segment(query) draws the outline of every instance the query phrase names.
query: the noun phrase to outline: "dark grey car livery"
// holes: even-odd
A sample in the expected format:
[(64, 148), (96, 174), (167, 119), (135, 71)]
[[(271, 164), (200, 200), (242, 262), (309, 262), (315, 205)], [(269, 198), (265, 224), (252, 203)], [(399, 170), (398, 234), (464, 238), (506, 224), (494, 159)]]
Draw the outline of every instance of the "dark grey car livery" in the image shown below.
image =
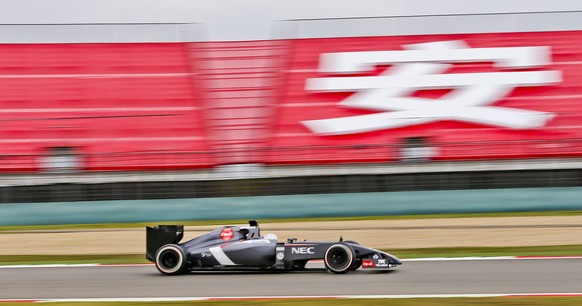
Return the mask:
[(370, 248), (364, 247), (352, 241), (320, 242), (299, 242), (294, 238), (287, 239), (287, 242), (279, 242), (269, 235), (261, 236), (257, 221), (249, 221), (249, 226), (225, 226), (213, 231), (180, 244), (183, 237), (183, 225), (162, 225), (146, 228), (147, 237), (146, 258), (154, 263), (160, 272), (167, 275), (174, 275), (199, 270), (263, 269), (289, 271), (304, 270), (308, 261), (323, 259), (326, 269), (334, 273), (345, 273), (360, 268), (386, 270), (402, 264), (398, 258), (390, 254)]

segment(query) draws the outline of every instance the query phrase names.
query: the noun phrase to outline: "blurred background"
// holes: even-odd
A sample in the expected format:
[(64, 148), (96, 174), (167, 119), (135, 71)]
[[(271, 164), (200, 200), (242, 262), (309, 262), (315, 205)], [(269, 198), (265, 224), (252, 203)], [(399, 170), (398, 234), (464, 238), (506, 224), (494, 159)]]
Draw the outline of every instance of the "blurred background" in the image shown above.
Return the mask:
[[(574, 187), (582, 185), (582, 85), (582, 44), (582, 6), (576, 1), (549, 2), (493, 1), (474, 3), (450, 0), (427, 6), (421, 1), (368, 1), (338, 5), (321, 0), (307, 11), (295, 2), (250, 1), (243, 3), (188, 1), (102, 1), (59, 1), (2, 2), (0, 39), (0, 203), (25, 203), (314, 194), (330, 194), (411, 191), (559, 187)], [(455, 112), (454, 94), (488, 84), (484, 74), (551, 73), (553, 78), (527, 83), (500, 81), (478, 97), (467, 96), (462, 104), (483, 98), (479, 106)], [(428, 74), (428, 85), (413, 75), (409, 80), (420, 85), (398, 85), (398, 69), (412, 62), (435, 63), (448, 66), (443, 71)], [(478, 53), (455, 53), (430, 59), (409, 55), (417, 43), (459, 42), (462, 50), (476, 49)], [(358, 122), (342, 121), (343, 131), (333, 133), (315, 129), (308, 123), (324, 119), (357, 117)], [(469, 85), (451, 81), (433, 86), (430, 77), (458, 73), (475, 81)], [(351, 71), (343, 71), (336, 65), (348, 64), (353, 54), (360, 54), (365, 62)], [(404, 60), (371, 59), (370, 54), (399, 51)], [(342, 88), (324, 88), (320, 84), (344, 78), (355, 85)], [(419, 112), (393, 105), (395, 96), (398, 103), (421, 103)], [(422, 111), (422, 107), (441, 104), (445, 112)], [(325, 62), (326, 56), (340, 53), (349, 59)], [(526, 126), (515, 125), (523, 119), (537, 122)], [(504, 66), (504, 61), (531, 62)], [(379, 107), (356, 105), (365, 100)], [(496, 123), (495, 108), (504, 119)], [(362, 129), (369, 120), (380, 123)], [(394, 79), (381, 80), (377, 77), (396, 75)], [(528, 58), (533, 47), (535, 59)]]
[[(154, 277), (152, 266), (96, 270), (0, 269), (0, 300), (7, 298), (194, 296), (301, 295), (480, 293), (516, 293), (580, 295), (580, 261), (582, 239), (582, 1), (474, 0), (359, 0), (232, 1), (228, 0), (0, 0), (0, 265), (63, 263), (144, 264), (144, 224), (186, 224), (186, 240), (232, 222), (261, 221), (263, 233), (316, 241), (335, 241), (340, 237), (389, 252), (408, 261), (393, 274), (357, 275), (352, 279), (301, 274), (250, 281), (249, 275), (206, 275), (185, 283)], [(441, 263), (441, 257), (481, 257), (494, 257), (499, 261)], [(553, 261), (512, 260), (531, 256), (551, 257)], [(579, 297), (567, 305), (581, 305)]]

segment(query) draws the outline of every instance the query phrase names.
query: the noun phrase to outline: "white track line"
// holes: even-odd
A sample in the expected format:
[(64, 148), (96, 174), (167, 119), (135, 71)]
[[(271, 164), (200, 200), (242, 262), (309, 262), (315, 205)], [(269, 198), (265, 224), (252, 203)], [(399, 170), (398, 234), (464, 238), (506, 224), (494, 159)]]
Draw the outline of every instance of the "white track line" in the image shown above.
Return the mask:
[(493, 294), (426, 294), (404, 295), (333, 295), (311, 296), (268, 296), (212, 297), (178, 297), (132, 298), (73, 298), (51, 299), (1, 299), (0, 303), (4, 302), (37, 303), (72, 302), (76, 303), (89, 302), (166, 302), (189, 301), (214, 301), (218, 300), (229, 301), (258, 300), (302, 299), (400, 299), (423, 298), (476, 298), (499, 297), (569, 297), (575, 296), (580, 297), (582, 293), (495, 293)]
[(545, 260), (568, 259), (582, 259), (582, 256), (498, 256), (494, 257), (461, 257), (425, 258), (420, 258), (402, 259), (403, 262), (425, 262), (448, 261), (480, 261), (503, 260)]
[(448, 258), (450, 257), (434, 258), (421, 258), (403, 259), (400, 261), (407, 262), (424, 262), (447, 261), (478, 261), (501, 260), (508, 260), (521, 259), (515, 256), (498, 256), (496, 257), (456, 257)]
[[(449, 258), (445, 257), (439, 258), (440, 257), (432, 258), (423, 258), (401, 259), (402, 262), (429, 262), (452, 261), (482, 261), (505, 260), (549, 260), (572, 259), (582, 259), (582, 256), (499, 256), (495, 257), (453, 257)], [(94, 263), (92, 264), (63, 264), (23, 265), (0, 265), (0, 269), (34, 268), (63, 268), (86, 267), (129, 267), (150, 266), (154, 263), (129, 264), (102, 264)], [(322, 263), (322, 260), (313, 260), (309, 262)]]
[(132, 267), (149, 266), (153, 266), (153, 263), (133, 264), (107, 264), (92, 263), (88, 264), (45, 264), (33, 265), (35, 264), (27, 265), (6, 265), (0, 266), (0, 269), (8, 269), (29, 268), (67, 268), (90, 267)]
[(95, 267), (102, 266), (99, 264), (40, 264), (38, 265), (6, 265), (0, 266), (0, 269), (10, 269), (29, 268), (66, 268), (87, 267)]

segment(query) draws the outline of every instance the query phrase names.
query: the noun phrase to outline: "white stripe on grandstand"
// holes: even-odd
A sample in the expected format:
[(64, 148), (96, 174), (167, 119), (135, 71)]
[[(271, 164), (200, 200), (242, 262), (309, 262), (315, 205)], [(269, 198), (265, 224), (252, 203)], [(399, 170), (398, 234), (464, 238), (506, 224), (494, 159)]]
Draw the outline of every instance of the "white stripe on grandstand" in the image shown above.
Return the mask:
[(0, 302), (23, 302), (58, 303), (71, 302), (75, 303), (92, 302), (167, 302), (190, 301), (202, 301), (223, 300), (227, 301), (260, 300), (302, 299), (390, 299), (435, 298), (480, 298), (503, 297), (561, 297), (582, 296), (582, 293), (493, 293), (489, 294), (419, 294), (397, 295), (325, 295), (303, 296), (250, 296), (228, 297), (163, 297), (141, 298), (67, 298), (45, 299), (0, 299)]
[(224, 253), (224, 252), (221, 247), (212, 247), (214, 248), (209, 248), (209, 250), (216, 260), (222, 265), (229, 265), (231, 266), (236, 264)]
[[(582, 94), (575, 94), (571, 95), (556, 95), (534, 96), (527, 96), (505, 97), (500, 100), (514, 101), (523, 100), (549, 100), (572, 99), (578, 99), (582, 98)], [(277, 106), (281, 107), (308, 107), (331, 106), (337, 106), (339, 103), (339, 101), (324, 101), (320, 102), (294, 102), (282, 103)]]
[(283, 103), (278, 105), (278, 106), (283, 107), (308, 107), (325, 106), (338, 105), (338, 102), (303, 102), (305, 103), (300, 102), (298, 103)]
[(93, 108), (77, 108), (73, 107), (69, 108), (48, 108), (26, 109), (1, 109), (0, 113), (51, 113), (74, 112), (98, 112), (121, 111), (188, 111), (201, 109), (198, 107), (191, 106), (183, 107), (165, 107), (161, 106), (159, 107), (115, 107)]
[[(134, 141), (170, 141), (193, 140), (200, 140), (204, 137), (192, 136), (186, 137), (134, 137), (112, 138), (67, 138), (66, 140), (69, 142), (113, 142)], [(64, 139), (61, 138), (57, 139), (0, 139), (0, 143), (30, 143), (32, 142), (37, 143), (62, 141)]]
[(117, 78), (138, 77), (142, 78), (153, 77), (179, 77), (190, 76), (194, 73), (93, 73), (91, 74), (0, 74), (0, 79), (18, 79), (22, 78), (26, 79), (31, 78), (94, 78)]

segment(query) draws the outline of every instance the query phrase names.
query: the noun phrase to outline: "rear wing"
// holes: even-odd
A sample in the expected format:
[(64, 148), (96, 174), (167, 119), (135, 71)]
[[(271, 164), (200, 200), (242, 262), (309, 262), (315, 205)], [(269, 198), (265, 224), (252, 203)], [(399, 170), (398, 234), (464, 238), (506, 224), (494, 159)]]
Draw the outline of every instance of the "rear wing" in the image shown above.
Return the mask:
[(183, 237), (184, 233), (184, 225), (159, 225), (152, 227), (146, 227), (146, 259), (153, 262), (155, 259), (155, 255), (158, 249), (167, 244), (178, 244)]

